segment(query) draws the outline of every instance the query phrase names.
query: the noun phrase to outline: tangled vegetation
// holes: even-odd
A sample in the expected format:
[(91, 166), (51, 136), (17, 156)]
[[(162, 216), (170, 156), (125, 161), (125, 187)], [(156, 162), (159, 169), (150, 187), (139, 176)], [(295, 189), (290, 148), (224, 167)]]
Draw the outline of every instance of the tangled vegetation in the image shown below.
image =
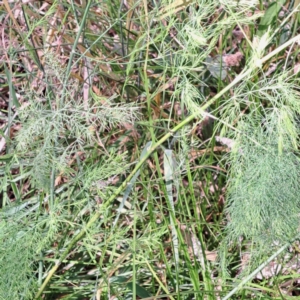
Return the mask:
[(2, 35), (0, 47), (1, 58), (0, 105), (0, 299), (277, 299), (293, 299), (299, 296), (298, 238), (299, 218), (299, 127), (300, 105), (298, 47), (300, 42), (299, 21), (299, 1), (216, 0), (164, 1), (66, 1), (4, 1), (0, 12)]

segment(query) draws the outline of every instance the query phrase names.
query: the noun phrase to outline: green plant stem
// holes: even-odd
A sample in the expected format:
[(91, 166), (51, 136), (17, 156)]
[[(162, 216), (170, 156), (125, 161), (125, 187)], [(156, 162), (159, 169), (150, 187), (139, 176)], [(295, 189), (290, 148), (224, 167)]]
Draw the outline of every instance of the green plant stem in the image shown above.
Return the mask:
[[(285, 250), (291, 243), (287, 243), (279, 249), (262, 264), (255, 270), (249, 275), (242, 280), (234, 289), (223, 298), (221, 299), (224, 300), (230, 299), (231, 295), (232, 296), (249, 281), (257, 274), (262, 270), (273, 260)], [(296, 237), (295, 240), (297, 239)]]
[[(120, 193), (126, 189), (127, 185), (135, 174), (154, 151), (166, 141), (175, 133), (193, 120), (200, 115), (205, 114), (205, 110), (209, 107), (218, 99), (238, 83), (246, 77), (252, 73), (253, 69), (244, 69), (232, 82), (210, 100), (200, 107), (199, 106), (199, 111), (191, 115), (171, 130), (151, 147), (148, 150), (144, 157), (138, 162), (133, 170), (122, 184), (108, 200), (102, 205), (105, 210), (115, 199)], [(59, 267), (63, 260), (65, 260), (69, 253), (76, 243), (82, 239), (86, 233), (86, 229), (90, 228), (96, 221), (98, 221), (102, 213), (102, 210), (93, 215), (92, 217), (83, 229), (70, 241), (69, 245), (57, 261), (48, 274), (36, 295), (35, 299), (39, 298), (53, 275)], [(274, 50), (264, 57), (258, 60), (255, 67), (258, 68), (265, 62), (272, 57), (282, 51), (282, 50), (300, 40), (300, 34), (295, 37), (291, 39), (284, 44)]]
[[(69, 59), (69, 61), (67, 67), (66, 74), (63, 85), (63, 90), (61, 102), (62, 107), (64, 103), (65, 93), (67, 87), (67, 83), (69, 79), (70, 73), (71, 68), (75, 51), (78, 45), (81, 34), (84, 28), (87, 17), (89, 10), (90, 7), (93, 1), (89, 0), (86, 6), (79, 29), (74, 42), (73, 45)], [(76, 17), (76, 14), (74, 10), (74, 14)]]

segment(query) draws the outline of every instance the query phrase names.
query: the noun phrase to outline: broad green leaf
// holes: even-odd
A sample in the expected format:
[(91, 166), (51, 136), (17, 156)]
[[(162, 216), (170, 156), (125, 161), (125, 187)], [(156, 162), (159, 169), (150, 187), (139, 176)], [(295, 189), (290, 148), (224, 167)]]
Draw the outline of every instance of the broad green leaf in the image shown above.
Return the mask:
[(285, 30), (281, 33), (280, 38), (279, 45), (283, 45), (289, 38), (290, 34), (290, 31), (289, 30)]
[(225, 67), (225, 63), (223, 61), (222, 57), (218, 55), (219, 56), (213, 57), (215, 58), (209, 57), (207, 57), (206, 60), (207, 68), (210, 72), (212, 76), (218, 79), (219, 77), (222, 81), (223, 80), (225, 79), (227, 75), (227, 71)]
[(13, 156), (13, 154), (4, 154), (6, 155), (1, 155), (0, 158), (0, 162), (8, 162), (12, 160)]
[[(135, 287), (137, 296), (138, 296), (142, 298), (147, 298), (152, 296), (146, 289), (136, 283), (135, 282)], [(133, 288), (133, 284), (134, 284), (133, 282), (129, 282), (128, 284), (127, 282), (127, 286), (132, 292)]]
[(286, 0), (279, 0), (270, 4), (265, 13), (263, 17), (261, 18), (260, 23), (258, 29), (258, 36), (261, 37), (268, 29), (268, 27), (274, 25), (276, 21), (277, 16)]

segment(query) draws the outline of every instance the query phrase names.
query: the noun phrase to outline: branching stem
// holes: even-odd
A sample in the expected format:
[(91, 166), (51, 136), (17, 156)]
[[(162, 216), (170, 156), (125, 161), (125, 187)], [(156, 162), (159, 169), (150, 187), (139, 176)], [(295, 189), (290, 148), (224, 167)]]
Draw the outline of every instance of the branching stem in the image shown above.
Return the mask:
[[(211, 99), (200, 107), (198, 112), (192, 114), (179, 124), (176, 126), (152, 146), (147, 152), (143, 158), (138, 162), (133, 170), (122, 184), (115, 192), (103, 205), (104, 209), (108, 208), (115, 199), (122, 191), (126, 189), (127, 185), (135, 174), (154, 151), (173, 135), (176, 132), (182, 128), (196, 118), (204, 114), (204, 111), (208, 108), (218, 99), (238, 83), (248, 76), (253, 72), (252, 68), (245, 68), (232, 82), (221, 91), (217, 94)], [(98, 221), (102, 213), (102, 210), (93, 215), (89, 221), (83, 229), (70, 241), (69, 245), (62, 254), (50, 271), (44, 281), (39, 290), (35, 296), (35, 299), (38, 299), (42, 294), (44, 290), (48, 283), (59, 267), (63, 260), (65, 260), (69, 253), (76, 243), (82, 239), (85, 235), (87, 229), (91, 227), (94, 223)], [(271, 52), (267, 55), (257, 61), (255, 68), (257, 68), (274, 56), (289, 46), (295, 43), (300, 40), (300, 34), (299, 34)], [(276, 252), (272, 257), (277, 253)]]

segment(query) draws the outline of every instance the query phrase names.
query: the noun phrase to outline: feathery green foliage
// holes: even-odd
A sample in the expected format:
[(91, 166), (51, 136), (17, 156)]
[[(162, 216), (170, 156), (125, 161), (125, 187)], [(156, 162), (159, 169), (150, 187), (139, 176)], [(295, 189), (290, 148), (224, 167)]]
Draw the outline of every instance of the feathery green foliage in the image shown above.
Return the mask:
[[(240, 125), (241, 131), (237, 138), (234, 151), (230, 154), (228, 161), (230, 165), (230, 173), (228, 180), (227, 202), (225, 211), (228, 221), (225, 232), (226, 236), (222, 243), (220, 254), (223, 271), (228, 272), (229, 261), (228, 257), (224, 260), (223, 254), (228, 253), (228, 245), (238, 244), (238, 248), (249, 253), (240, 274), (243, 283), (240, 287), (250, 282), (259, 271), (264, 271), (265, 276), (279, 274), (282, 270), (280, 263), (286, 261), (286, 248), (299, 237), (299, 209), (300, 205), (299, 196), (300, 189), (299, 184), (300, 173), (299, 154), (292, 143), (287, 131), (283, 135), (283, 127), (273, 114), (274, 121), (264, 123), (265, 118), (261, 118), (259, 123), (252, 119)], [(271, 268), (272, 264), (276, 266), (271, 272), (264, 268)], [(225, 299), (230, 299), (231, 292)], [(282, 133), (284, 139), (279, 138)], [(232, 292), (237, 292), (237, 287)], [(280, 261), (277, 266), (275, 262)], [(249, 271), (253, 271), (249, 276)], [(273, 261), (269, 258), (273, 257)]]
[(299, 159), (293, 151), (291, 147), (285, 147), (280, 154), (276, 140), (279, 137), (275, 134), (268, 134), (258, 127), (253, 127), (248, 125), (240, 136), (236, 146), (237, 148), (235, 153), (231, 155), (230, 163), (231, 165), (231, 173), (229, 179), (227, 213), (228, 213), (229, 223), (227, 229), (230, 236), (237, 240), (242, 236), (252, 239), (267, 247), (275, 241), (286, 242), (292, 239), (295, 235), (299, 227), (299, 209), (300, 201), (298, 196), (300, 191), (299, 182), (300, 169), (299, 166)]
[[(225, 277), (220, 287), (220, 267), (215, 258), (217, 249), (226, 243), (226, 249), (235, 253), (227, 258), (227, 264), (236, 265), (237, 252), (229, 246), (243, 237), (246, 245), (252, 242), (252, 262), (259, 263), (263, 254), (268, 254), (280, 244), (292, 240), (298, 229), (299, 133), (297, 121), (300, 111), (297, 79), (291, 75), (291, 56), (271, 74), (267, 60), (261, 60), (270, 45), (275, 49), (281, 25), (272, 33), (266, 27), (256, 39), (258, 19), (263, 13), (257, 13), (258, 1), (249, 0), (195, 1), (179, 3), (183, 8), (176, 12), (172, 12), (173, 1), (88, 1), (85, 7), (73, 1), (55, 1), (40, 20), (32, 21), (44, 8), (33, 2), (26, 9), (29, 36), (37, 29), (48, 33), (40, 40), (47, 52), (32, 53), (36, 59), (40, 56), (44, 71), (41, 77), (34, 78), (42, 87), (30, 81), (35, 74), (23, 67), (28, 85), (22, 89), (16, 84), (16, 90), (25, 96), (20, 97), (21, 108), (16, 109), (15, 122), (11, 117), (14, 108), (9, 107), (8, 127), (18, 122), (21, 126), (10, 142), (8, 156), (1, 160), (0, 171), (4, 178), (1, 188), (4, 196), (1, 210), (0, 295), (8, 299), (29, 299), (42, 294), (44, 298), (95, 299), (131, 299), (157, 296), (173, 299), (218, 299), (227, 291), (229, 277)], [(236, 145), (231, 150), (218, 144), (224, 137)], [(276, 291), (260, 289), (259, 295), (276, 295)], [(240, 58), (234, 63), (227, 63), (235, 51)], [(245, 289), (239, 298), (254, 298)], [(50, 48), (52, 35), (61, 39)], [(208, 123), (215, 128), (205, 135)], [(224, 231), (223, 202), (227, 224)], [(165, 154), (165, 164), (163, 169), (161, 148)], [(137, 161), (134, 171), (129, 172), (133, 161)], [(67, 67), (62, 67), (68, 55)], [(58, 31), (50, 32), (56, 25)]]
[[(263, 81), (244, 94), (251, 109), (250, 113), (241, 120), (234, 135), (235, 139), (234, 149), (230, 153), (228, 161), (230, 165), (230, 173), (228, 179), (228, 187), (226, 211), (228, 222), (226, 229), (227, 235), (227, 240), (236, 242), (243, 238), (247, 241), (251, 240), (253, 244), (251, 266), (254, 267), (277, 247), (294, 239), (299, 229), (299, 211), (300, 203), (299, 199), (300, 187), (299, 183), (300, 173), (298, 146), (299, 125), (297, 123), (297, 118), (300, 112), (300, 95), (296, 88), (295, 79), (287, 77), (286, 73), (281, 73), (280, 76), (275, 76), (271, 79)], [(252, 101), (259, 98), (259, 102)]]
[[(38, 286), (38, 278), (44, 272), (40, 268), (41, 260), (44, 252), (55, 242), (60, 240), (65, 229), (74, 227), (78, 229), (84, 224), (84, 214), (88, 211), (93, 211), (96, 204), (94, 200), (79, 195), (89, 193), (95, 197), (105, 197), (114, 189), (100, 183), (111, 177), (124, 173), (128, 164), (126, 158), (126, 153), (119, 154), (112, 149), (106, 156), (95, 157), (92, 152), (97, 141), (96, 129), (99, 137), (104, 131), (126, 122), (130, 123), (137, 119), (139, 110), (131, 104), (119, 104), (114, 96), (109, 99), (100, 99), (94, 94), (86, 109), (82, 103), (82, 99), (75, 99), (71, 93), (76, 89), (76, 81), (70, 81), (64, 103), (60, 102), (61, 96), (60, 89), (64, 71), (51, 56), (51, 61), (46, 61), (49, 80), (58, 79), (57, 85), (52, 85), (52, 92), (55, 91), (55, 98), (43, 99), (35, 92), (27, 93), (28, 101), (26, 106), (18, 111), (22, 127), (11, 146), (14, 154), (14, 160), (24, 166), (25, 178), (29, 178), (32, 186), (40, 190), (41, 195), (47, 195), (43, 200), (36, 196), (25, 206), (20, 203), (16, 203), (15, 208), (8, 208), (1, 212), (2, 225), (0, 234), (1, 246), (0, 254), (1, 258), (0, 271), (1, 275), (0, 295), (10, 299), (33, 299), (35, 293)], [(62, 175), (68, 181), (63, 190), (53, 191), (55, 183), (54, 179)], [(83, 162), (77, 159), (75, 165), (68, 164), (72, 158), (77, 152), (85, 153), (90, 157)], [(49, 206), (49, 212), (44, 210), (43, 206)], [(60, 247), (65, 247), (66, 239)], [(65, 194), (64, 190), (69, 188), (69, 192)], [(72, 204), (68, 198), (72, 196)], [(11, 161), (10, 167), (14, 166)]]

